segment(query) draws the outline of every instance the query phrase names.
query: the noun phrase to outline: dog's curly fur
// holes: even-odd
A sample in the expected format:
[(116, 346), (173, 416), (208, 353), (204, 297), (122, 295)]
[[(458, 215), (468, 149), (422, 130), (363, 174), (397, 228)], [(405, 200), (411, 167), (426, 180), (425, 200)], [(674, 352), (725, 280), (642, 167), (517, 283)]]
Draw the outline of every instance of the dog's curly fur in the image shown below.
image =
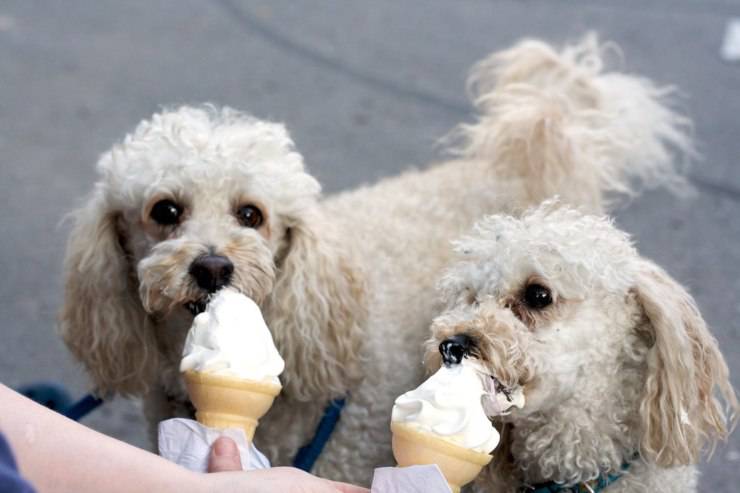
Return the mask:
[[(66, 260), (66, 291), (60, 329), (69, 348), (87, 367), (99, 392), (143, 397), (150, 422), (191, 413), (178, 371), (182, 343), (193, 317), (182, 305), (205, 296), (188, 273), (192, 260), (209, 251), (230, 257), (235, 266), (232, 286), (259, 301), (286, 365), (283, 392), (258, 429), (256, 443), (277, 464), (286, 464), (310, 438), (329, 398), (350, 395), (339, 425), (313, 471), (323, 476), (367, 483), (375, 465), (392, 463), (388, 419), (394, 397), (418, 384), (423, 375), (423, 343), (435, 310), (434, 281), (452, 256), (448, 244), (487, 213), (518, 211), (557, 193), (566, 201), (600, 212), (607, 193), (633, 191), (638, 181), (648, 185), (678, 183), (674, 157), (692, 152), (685, 119), (672, 111), (666, 103), (667, 90), (641, 78), (602, 70), (602, 45), (592, 36), (559, 52), (539, 41), (526, 41), (492, 56), (475, 68), (471, 81), (480, 120), (457, 130), (453, 139), (460, 158), (320, 200), (318, 184), (307, 172), (282, 125), (261, 121), (229, 109), (184, 107), (154, 115), (99, 160), (100, 179), (86, 205), (76, 212)], [(180, 204), (184, 211), (177, 225), (161, 228), (149, 217), (152, 205), (163, 198)], [(241, 227), (234, 213), (244, 203), (260, 207), (266, 221), (257, 229)]]
[[(712, 450), (716, 440), (725, 438), (738, 406), (725, 361), (690, 295), (658, 266), (638, 255), (626, 234), (616, 229), (608, 219), (584, 214), (550, 201), (518, 218), (500, 215), (486, 218), (477, 224), (472, 235), (456, 243), (460, 259), (443, 277), (440, 286), (447, 309), (435, 319), (427, 353), (431, 369), (439, 366), (438, 344), (452, 335), (465, 334), (473, 340), (472, 356), (480, 358), (492, 374), (507, 386), (523, 386), (527, 405), (496, 421), (504, 428), (504, 439), (494, 461), (477, 483), (480, 491), (505, 492), (547, 481), (575, 484), (620, 470), (623, 463), (632, 462), (627, 474), (606, 490), (610, 492), (696, 492), (696, 464), (703, 450)], [(552, 304), (539, 309), (526, 303), (526, 287), (536, 283), (552, 292)]]

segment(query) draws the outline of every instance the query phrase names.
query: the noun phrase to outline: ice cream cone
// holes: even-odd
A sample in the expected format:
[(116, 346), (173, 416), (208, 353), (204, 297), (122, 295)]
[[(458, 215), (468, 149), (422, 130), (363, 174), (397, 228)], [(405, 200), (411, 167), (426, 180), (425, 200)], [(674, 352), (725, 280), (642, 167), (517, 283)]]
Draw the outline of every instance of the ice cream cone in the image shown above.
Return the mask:
[(392, 449), (398, 465), (402, 467), (416, 465), (436, 464), (443, 474), (453, 492), (458, 493), (463, 486), (473, 480), (492, 459), (492, 455), (466, 448), (439, 437), (431, 433), (421, 431), (407, 424), (398, 422), (391, 422), (392, 436)]
[(272, 382), (242, 379), (205, 372), (186, 371), (184, 375), (189, 396), (196, 409), (196, 420), (206, 426), (216, 428), (243, 428), (249, 441), (252, 440), (260, 418), (269, 410), (275, 398), (281, 392), (281, 384)]

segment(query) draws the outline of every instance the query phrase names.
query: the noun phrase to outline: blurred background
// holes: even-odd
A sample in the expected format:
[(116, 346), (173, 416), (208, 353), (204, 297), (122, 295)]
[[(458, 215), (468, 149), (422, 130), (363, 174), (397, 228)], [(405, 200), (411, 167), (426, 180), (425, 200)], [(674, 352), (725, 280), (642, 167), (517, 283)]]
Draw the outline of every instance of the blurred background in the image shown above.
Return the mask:
[[(618, 224), (634, 235), (643, 254), (654, 259), (691, 289), (729, 361), (736, 388), (740, 380), (740, 65), (720, 58), (720, 49), (729, 19), (740, 16), (740, 0), (675, 0), (567, 1), (543, 0), (307, 1), (89, 1), (4, 0), (0, 5), (0, 275), (0, 348), (0, 382), (13, 386), (46, 379), (62, 382), (78, 397), (87, 390), (88, 382), (55, 335), (55, 319), (62, 293), (61, 266), (68, 227), (60, 220), (81, 201), (95, 180), (94, 165), (99, 154), (163, 105), (209, 102), (231, 106), (287, 124), (312, 173), (319, 178), (327, 194), (427, 163), (440, 156), (436, 141), (459, 122), (473, 118), (463, 87), (467, 70), (475, 61), (526, 36), (540, 37), (560, 44), (593, 29), (622, 46), (623, 68), (678, 87), (685, 94), (684, 109), (693, 118), (698, 146), (704, 157), (693, 168), (691, 178), (699, 193), (693, 201), (681, 201), (663, 192), (650, 192), (617, 211)], [(83, 423), (141, 447), (147, 444), (136, 402), (116, 399), (87, 417)], [(701, 491), (735, 492), (740, 481), (740, 431), (704, 465)]]

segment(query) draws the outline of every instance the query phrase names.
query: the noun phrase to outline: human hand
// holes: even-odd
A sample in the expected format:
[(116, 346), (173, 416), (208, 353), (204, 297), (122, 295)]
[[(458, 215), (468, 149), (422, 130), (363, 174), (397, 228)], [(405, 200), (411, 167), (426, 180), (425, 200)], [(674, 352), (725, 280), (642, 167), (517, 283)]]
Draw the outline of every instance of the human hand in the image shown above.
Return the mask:
[(208, 471), (212, 473), (223, 473), (209, 476), (210, 478), (221, 481), (235, 492), (239, 491), (252, 492), (273, 492), (277, 491), (289, 493), (368, 493), (367, 489), (343, 483), (334, 482), (316, 477), (295, 468), (282, 467), (251, 471), (243, 473), (235, 473), (242, 470), (238, 447), (234, 441), (226, 437), (220, 437), (213, 444), (209, 458)]

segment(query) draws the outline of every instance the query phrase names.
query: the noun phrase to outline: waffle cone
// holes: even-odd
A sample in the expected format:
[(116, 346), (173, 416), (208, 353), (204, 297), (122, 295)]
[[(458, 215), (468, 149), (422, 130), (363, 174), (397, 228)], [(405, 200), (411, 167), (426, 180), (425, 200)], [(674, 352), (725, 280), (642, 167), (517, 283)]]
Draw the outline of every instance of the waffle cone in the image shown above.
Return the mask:
[(275, 398), (281, 390), (281, 385), (276, 383), (242, 379), (205, 372), (187, 371), (184, 375), (187, 388), (190, 398), (196, 409), (196, 418), (199, 423), (212, 428), (242, 428), (251, 442), (260, 419), (270, 408)]
[(421, 431), (405, 423), (391, 422), (393, 454), (399, 466), (437, 464), (454, 493), (459, 493), (461, 487), (473, 480), (492, 459), (492, 455), (472, 450), (443, 439), (431, 433)]

